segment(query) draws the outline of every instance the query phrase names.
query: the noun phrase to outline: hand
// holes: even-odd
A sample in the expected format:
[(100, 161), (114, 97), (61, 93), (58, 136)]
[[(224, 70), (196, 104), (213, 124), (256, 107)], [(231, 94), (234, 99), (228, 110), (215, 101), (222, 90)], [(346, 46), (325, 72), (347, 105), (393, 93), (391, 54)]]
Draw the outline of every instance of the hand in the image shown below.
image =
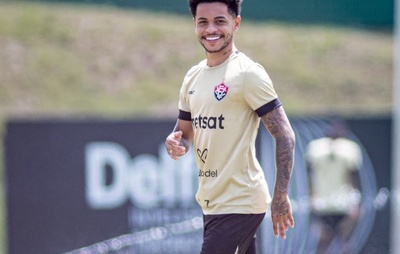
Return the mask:
[(171, 133), (166, 139), (165, 144), (165, 145), (167, 152), (173, 160), (178, 160), (180, 156), (184, 155), (186, 153), (186, 149), (185, 147), (181, 145), (182, 133), (183, 135), (182, 131), (179, 131)]
[(277, 237), (281, 236), (282, 239), (286, 239), (286, 232), (290, 226), (292, 229), (294, 226), (294, 220), (292, 215), (292, 211), (291, 204), (289, 198), (287, 194), (280, 193), (276, 193), (273, 198), (271, 208), (271, 214), (274, 234), (276, 238)]

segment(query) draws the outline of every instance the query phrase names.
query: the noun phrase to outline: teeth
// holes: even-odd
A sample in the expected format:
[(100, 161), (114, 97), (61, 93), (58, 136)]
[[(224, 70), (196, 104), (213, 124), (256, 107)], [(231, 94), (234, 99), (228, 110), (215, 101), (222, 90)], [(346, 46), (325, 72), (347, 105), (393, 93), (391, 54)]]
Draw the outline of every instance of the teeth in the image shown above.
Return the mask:
[(219, 39), (220, 37), (221, 36), (217, 36), (213, 37), (207, 37), (206, 40), (210, 41), (214, 41)]

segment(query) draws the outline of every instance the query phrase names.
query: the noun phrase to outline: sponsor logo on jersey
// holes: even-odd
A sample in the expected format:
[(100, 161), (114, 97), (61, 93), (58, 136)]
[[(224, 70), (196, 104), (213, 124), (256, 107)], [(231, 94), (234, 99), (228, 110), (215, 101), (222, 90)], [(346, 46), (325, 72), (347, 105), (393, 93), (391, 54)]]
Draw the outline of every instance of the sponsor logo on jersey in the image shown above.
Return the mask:
[(228, 85), (227, 87), (224, 83), (220, 83), (222, 84), (215, 86), (214, 91), (215, 98), (219, 101), (221, 101), (227, 94), (229, 89)]
[(214, 178), (218, 177), (218, 170), (214, 170), (208, 169), (210, 170), (199, 170), (199, 175), (197, 176), (202, 177), (203, 177), (210, 178), (208, 177)]
[(196, 117), (192, 118), (192, 124), (195, 129), (199, 128), (202, 129), (224, 129), (224, 122), (225, 118), (222, 113), (221, 115), (217, 117), (213, 116), (204, 116), (200, 115)]
[(197, 154), (200, 159), (204, 164), (207, 158), (208, 153), (208, 149), (204, 149), (202, 152), (200, 149), (197, 149)]

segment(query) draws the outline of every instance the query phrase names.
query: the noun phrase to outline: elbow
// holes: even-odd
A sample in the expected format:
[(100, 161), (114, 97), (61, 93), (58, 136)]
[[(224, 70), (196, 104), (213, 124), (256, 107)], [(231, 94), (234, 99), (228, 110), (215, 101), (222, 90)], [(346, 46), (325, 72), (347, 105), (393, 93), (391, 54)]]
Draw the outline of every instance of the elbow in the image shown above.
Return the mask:
[(289, 152), (294, 153), (296, 142), (296, 138), (294, 133), (292, 129), (290, 129), (286, 131), (284, 135), (281, 136), (276, 138), (276, 141), (277, 145), (280, 144), (282, 148), (283, 148)]

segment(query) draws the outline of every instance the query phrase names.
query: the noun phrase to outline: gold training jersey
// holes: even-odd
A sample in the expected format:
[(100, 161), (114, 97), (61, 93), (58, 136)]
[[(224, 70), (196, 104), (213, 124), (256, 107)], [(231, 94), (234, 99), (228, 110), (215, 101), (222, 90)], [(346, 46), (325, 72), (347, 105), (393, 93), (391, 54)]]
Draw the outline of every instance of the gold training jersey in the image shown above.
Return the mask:
[(312, 171), (311, 175), (313, 179), (311, 182), (313, 191), (311, 199), (314, 212), (318, 214), (346, 214), (359, 204), (360, 200), (359, 191), (352, 186), (350, 175), (352, 171), (356, 171), (360, 169), (362, 164), (362, 155), (361, 150), (357, 143), (351, 140), (344, 138), (339, 138), (333, 139), (329, 137), (324, 137), (310, 142), (307, 148), (306, 158), (311, 167)]
[(254, 62), (241, 52), (235, 52), (223, 63), (214, 67), (208, 67), (205, 60), (190, 69), (185, 77), (181, 88), (179, 104), (180, 113), (179, 119), (192, 121), (194, 132), (193, 147), (198, 168), (199, 184), (196, 199), (202, 208), (204, 214), (220, 214), (233, 213), (254, 214), (266, 212), (269, 203), (271, 199), (263, 171), (256, 158), (255, 141), (260, 122), (259, 117), (280, 106), (279, 100), (268, 75), (262, 66)]

